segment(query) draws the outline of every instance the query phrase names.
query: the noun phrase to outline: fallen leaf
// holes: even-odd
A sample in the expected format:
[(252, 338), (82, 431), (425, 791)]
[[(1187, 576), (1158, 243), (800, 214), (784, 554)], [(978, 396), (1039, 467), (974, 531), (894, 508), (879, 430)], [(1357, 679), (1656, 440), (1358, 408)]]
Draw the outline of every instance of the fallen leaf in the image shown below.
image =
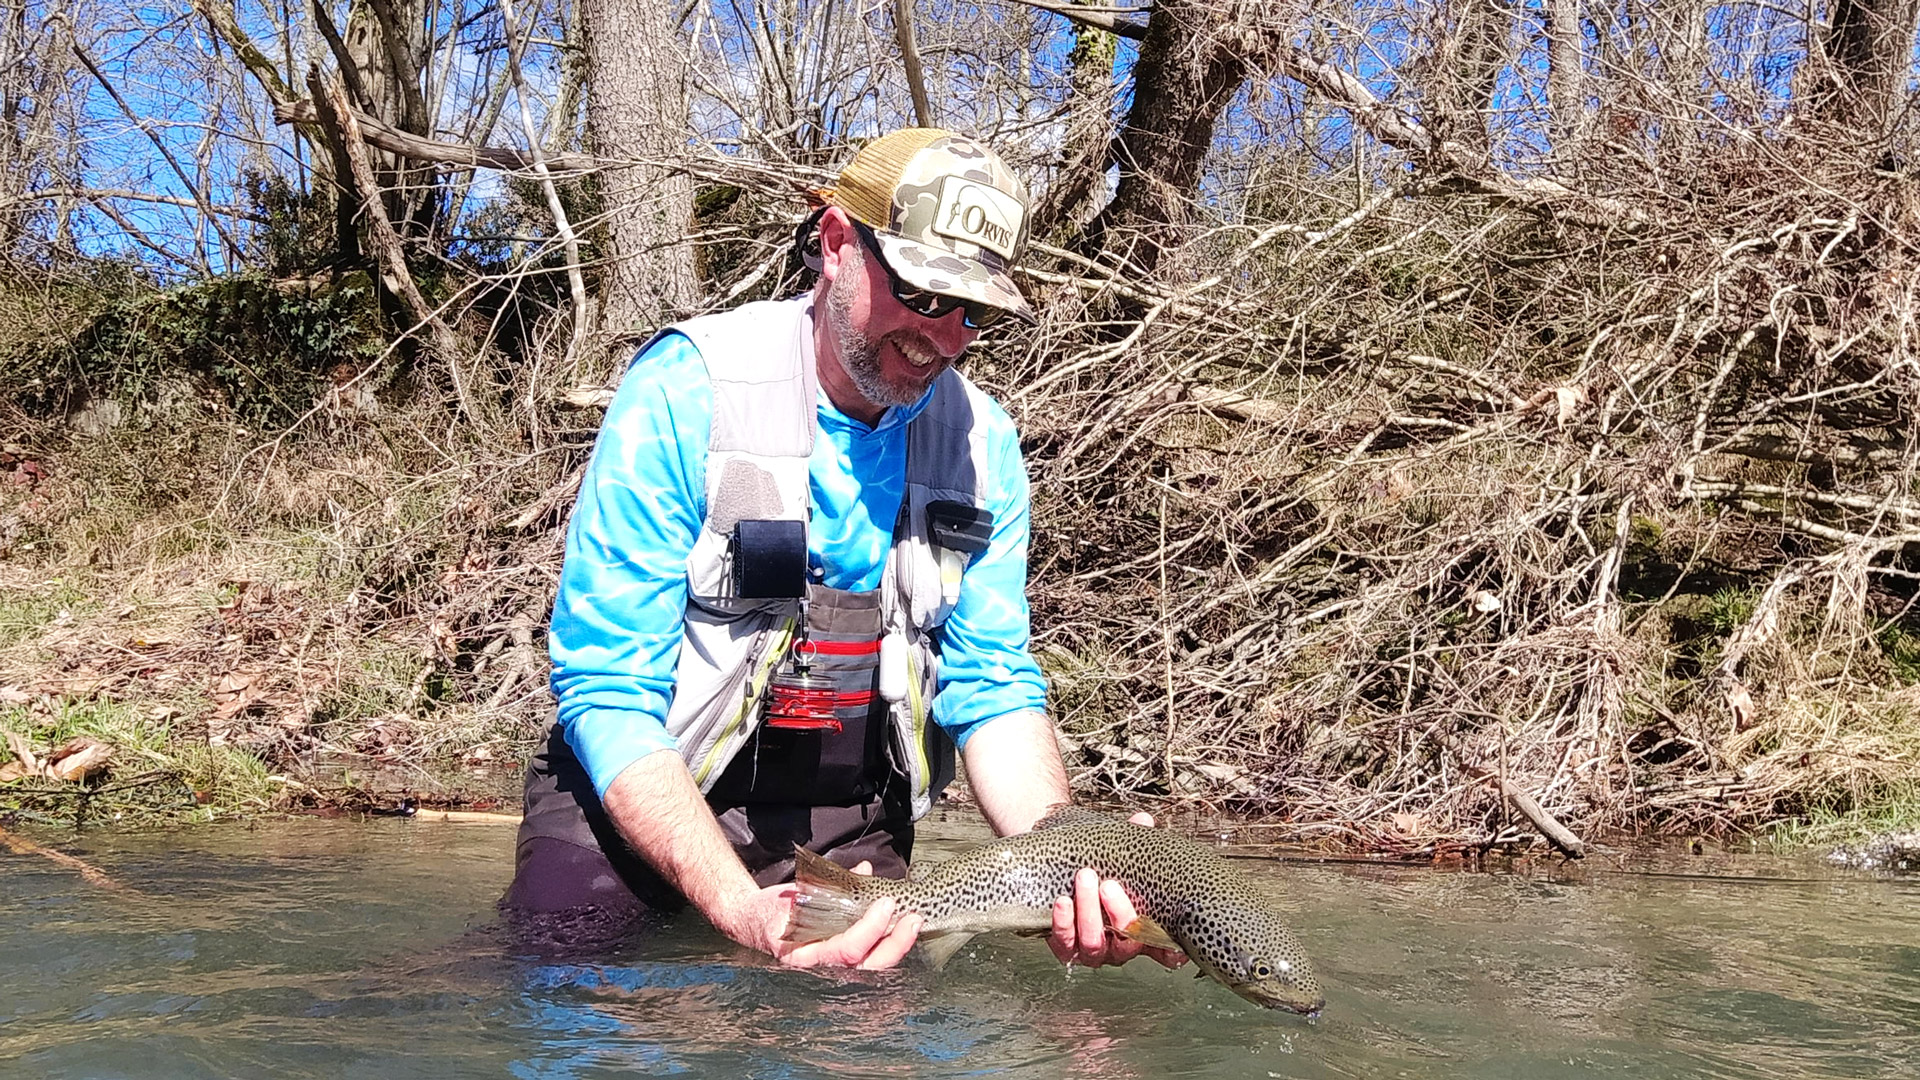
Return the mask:
[(263, 679), (263, 674), (258, 672), (231, 671), (219, 677), (212, 694), (216, 707), (213, 715), (220, 720), (229, 720), (245, 711), (264, 696), (266, 692), (258, 685)]
[(1471, 602), (1475, 611), (1481, 614), (1491, 614), (1500, 611), (1502, 607), (1501, 597), (1495, 592), (1487, 590), (1479, 590), (1472, 594)]
[(1750, 691), (1738, 679), (1732, 680), (1725, 696), (1733, 718), (1733, 731), (1738, 732), (1747, 727), (1753, 718), (1755, 711), (1754, 702)]
[(1518, 411), (1529, 412), (1541, 409), (1549, 402), (1554, 403), (1557, 426), (1564, 427), (1580, 406), (1586, 405), (1590, 400), (1587, 390), (1581, 386), (1558, 386), (1541, 389), (1528, 398), (1518, 403)]
[(1390, 821), (1394, 831), (1404, 836), (1413, 836), (1422, 833), (1425, 829), (1426, 824), (1424, 816), (1418, 813), (1397, 812), (1390, 814)]
[(1384, 481), (1384, 493), (1389, 500), (1397, 502), (1406, 498), (1414, 492), (1414, 485), (1404, 472), (1397, 468), (1390, 470)]
[(1588, 403), (1589, 398), (1585, 388), (1576, 386), (1554, 387), (1553, 392), (1557, 405), (1556, 425), (1564, 427), (1574, 414), (1577, 407)]
[(73, 739), (49, 756), (46, 771), (54, 778), (70, 782), (80, 782), (104, 773), (113, 752), (112, 745), (90, 737), (82, 736)]
[(8, 747), (27, 774), (38, 774), (41, 769), (38, 760), (33, 752), (31, 744), (27, 737), (17, 732), (7, 730), (5, 737)]

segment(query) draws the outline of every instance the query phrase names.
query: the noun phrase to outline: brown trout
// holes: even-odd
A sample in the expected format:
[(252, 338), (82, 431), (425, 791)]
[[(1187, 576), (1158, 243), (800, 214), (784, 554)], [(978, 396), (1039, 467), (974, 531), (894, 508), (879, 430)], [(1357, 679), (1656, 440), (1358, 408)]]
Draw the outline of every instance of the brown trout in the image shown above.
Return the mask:
[(891, 896), (901, 916), (918, 912), (925, 921), (918, 940), (937, 968), (976, 934), (996, 930), (1036, 934), (1050, 931), (1054, 898), (1072, 894), (1074, 874), (1083, 866), (1122, 883), (1140, 917), (1118, 933), (1145, 944), (1181, 950), (1207, 974), (1256, 1005), (1316, 1014), (1325, 1004), (1311, 961), (1271, 904), (1239, 871), (1217, 854), (1166, 829), (1144, 827), (1088, 810), (1064, 809), (1042, 820), (1031, 832), (991, 841), (931, 867), (917, 865), (905, 881), (856, 875), (804, 849), (796, 850), (798, 894), (786, 937), (799, 943), (826, 939), (850, 927), (873, 901)]

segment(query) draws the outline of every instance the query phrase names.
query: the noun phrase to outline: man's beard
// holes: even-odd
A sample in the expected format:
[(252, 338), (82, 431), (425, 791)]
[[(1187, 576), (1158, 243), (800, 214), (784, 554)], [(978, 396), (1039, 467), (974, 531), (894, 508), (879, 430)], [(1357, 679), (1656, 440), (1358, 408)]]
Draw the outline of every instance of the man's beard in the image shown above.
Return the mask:
[[(856, 283), (852, 274), (841, 272), (829, 284), (825, 299), (826, 315), (837, 342), (841, 364), (858, 391), (869, 403), (882, 408), (909, 406), (918, 401), (942, 366), (938, 360), (928, 366), (926, 379), (907, 378), (894, 382), (887, 381), (880, 356), (881, 344), (853, 323), (851, 313), (853, 300), (865, 283)], [(863, 251), (861, 257), (866, 273), (886, 273), (885, 269), (875, 264)], [(931, 344), (922, 340), (923, 346), (931, 349)]]

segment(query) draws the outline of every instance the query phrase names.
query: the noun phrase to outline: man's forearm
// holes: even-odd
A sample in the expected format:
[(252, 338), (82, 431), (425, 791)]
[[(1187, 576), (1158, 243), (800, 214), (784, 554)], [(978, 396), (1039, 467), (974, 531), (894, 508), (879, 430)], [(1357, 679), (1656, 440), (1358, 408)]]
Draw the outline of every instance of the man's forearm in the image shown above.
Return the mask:
[(756, 919), (759, 888), (733, 849), (677, 752), (664, 751), (648, 754), (623, 770), (606, 790), (602, 803), (625, 841), (724, 933), (749, 947), (768, 950), (763, 922)]
[(1001, 716), (980, 726), (970, 737), (963, 752), (969, 786), (990, 826), (1000, 836), (1028, 831), (1047, 812), (1070, 802), (1070, 789), (1051, 722), (1044, 713), (1029, 711)]

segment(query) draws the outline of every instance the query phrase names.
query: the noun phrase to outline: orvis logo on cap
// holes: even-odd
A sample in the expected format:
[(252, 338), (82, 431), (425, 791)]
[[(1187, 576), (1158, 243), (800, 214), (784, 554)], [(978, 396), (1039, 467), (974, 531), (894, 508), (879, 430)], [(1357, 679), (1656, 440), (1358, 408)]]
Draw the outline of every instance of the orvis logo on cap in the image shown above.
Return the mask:
[(932, 229), (935, 233), (957, 240), (976, 244), (1012, 260), (1024, 221), (1024, 208), (1017, 199), (993, 187), (958, 176), (948, 176), (944, 180)]

